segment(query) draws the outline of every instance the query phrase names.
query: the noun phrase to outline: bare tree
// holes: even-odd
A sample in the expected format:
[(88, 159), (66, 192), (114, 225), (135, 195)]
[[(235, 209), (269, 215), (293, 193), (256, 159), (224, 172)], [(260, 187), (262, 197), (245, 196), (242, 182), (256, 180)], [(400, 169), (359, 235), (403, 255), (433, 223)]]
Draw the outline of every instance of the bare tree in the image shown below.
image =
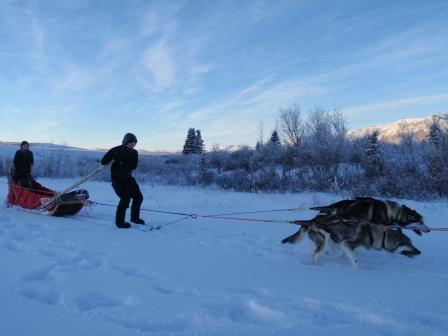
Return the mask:
[(304, 134), (303, 143), (301, 147), (304, 154), (302, 162), (306, 162), (312, 173), (315, 187), (322, 191), (335, 185), (334, 181), (338, 179), (338, 170), (342, 162), (348, 158), (349, 151), (346, 145), (346, 130), (344, 118), (340, 112), (336, 110), (331, 111), (320, 107), (315, 107), (310, 113), (304, 125)]
[(400, 140), (402, 150), (406, 153), (402, 154), (408, 155), (412, 162), (416, 161), (415, 160), (415, 153), (416, 135), (415, 131), (413, 131), (409, 124), (405, 123), (406, 122), (401, 122), (399, 125), (398, 135)]
[(306, 135), (310, 138), (315, 140), (316, 144), (325, 147), (328, 145), (327, 142), (331, 142), (332, 128), (331, 116), (329, 112), (323, 108), (319, 107), (315, 107), (310, 113), (307, 120), (305, 130)]
[(264, 126), (263, 121), (260, 120), (258, 124), (258, 143), (261, 145), (263, 145), (264, 141)]
[(337, 110), (330, 111), (320, 107), (316, 107), (310, 114), (305, 127), (308, 136), (314, 137), (320, 140), (331, 140), (331, 142), (341, 139), (345, 139), (347, 131), (346, 123), (341, 111)]
[(334, 131), (335, 136), (339, 138), (343, 138), (345, 139), (347, 133), (347, 129), (346, 122), (341, 111), (336, 109), (335, 108), (330, 115), (332, 127)]
[(280, 118), (279, 116), (281, 134), (283, 135), (284, 141), (288, 144), (292, 146), (299, 146), (302, 140), (303, 134), (303, 127), (302, 123), (300, 106), (298, 104), (294, 104), (286, 108), (280, 108)]

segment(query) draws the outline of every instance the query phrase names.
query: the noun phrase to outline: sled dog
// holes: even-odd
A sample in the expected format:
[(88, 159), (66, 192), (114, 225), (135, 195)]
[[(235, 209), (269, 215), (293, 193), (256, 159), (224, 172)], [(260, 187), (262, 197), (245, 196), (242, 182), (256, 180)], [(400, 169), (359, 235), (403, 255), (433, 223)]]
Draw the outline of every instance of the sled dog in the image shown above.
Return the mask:
[(340, 246), (355, 268), (357, 265), (357, 260), (354, 252), (356, 248), (363, 247), (367, 249), (385, 250), (389, 252), (398, 252), (408, 257), (413, 257), (422, 253), (412, 244), (411, 239), (404, 234), (400, 229), (389, 230), (385, 227), (381, 225), (371, 223), (365, 220), (351, 219), (342, 219), (333, 215), (330, 215), (317, 221), (313, 220), (303, 221), (295, 221), (295, 223), (301, 225), (300, 229), (294, 234), (283, 239), (281, 243), (297, 243), (307, 234), (310, 239), (315, 243), (316, 247), (312, 255), (313, 260), (316, 264), (319, 256), (324, 252), (330, 241)]
[(424, 225), (423, 216), (416, 211), (406, 206), (390, 200), (380, 200), (369, 197), (355, 197), (354, 199), (344, 200), (325, 206), (310, 208), (313, 210), (318, 210), (319, 214), (314, 218), (315, 220), (330, 215), (334, 215), (341, 218), (350, 219), (354, 218), (367, 221), (373, 224), (405, 226), (418, 223), (419, 227), (413, 231), (421, 236), (421, 231), (428, 232), (428, 228)]
[(398, 228), (390, 229), (386, 228), (391, 225), (405, 227), (412, 224), (419, 225), (412, 230), (421, 236), (421, 231), (428, 232), (428, 228), (424, 225), (423, 216), (416, 211), (408, 207), (389, 200), (384, 201), (369, 197), (356, 197), (353, 199), (343, 200), (329, 205), (310, 208), (319, 212), (313, 219), (293, 222), (302, 226), (296, 233), (282, 240), (282, 243), (298, 243), (306, 234), (315, 243), (316, 248), (312, 255), (314, 263), (325, 249), (330, 241), (340, 246), (355, 267), (357, 263), (354, 252), (359, 246), (369, 249), (384, 250), (391, 252), (398, 252), (411, 258), (422, 253), (412, 245), (412, 241)]

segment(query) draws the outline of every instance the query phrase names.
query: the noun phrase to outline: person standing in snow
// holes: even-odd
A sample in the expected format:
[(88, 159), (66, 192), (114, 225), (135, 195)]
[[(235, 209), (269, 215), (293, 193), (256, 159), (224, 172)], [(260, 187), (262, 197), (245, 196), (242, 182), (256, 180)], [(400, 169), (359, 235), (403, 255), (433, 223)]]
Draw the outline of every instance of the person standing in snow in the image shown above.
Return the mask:
[(131, 215), (131, 222), (138, 224), (146, 224), (140, 217), (140, 208), (143, 200), (143, 196), (137, 183), (132, 175), (132, 171), (136, 169), (138, 164), (138, 153), (134, 148), (137, 142), (136, 136), (132, 133), (128, 133), (123, 137), (122, 145), (114, 147), (107, 152), (103, 157), (101, 161), (101, 165), (106, 165), (113, 161), (111, 168), (112, 187), (120, 199), (116, 212), (115, 223), (118, 228), (130, 228), (131, 224), (125, 221), (126, 210), (129, 206), (130, 201), (132, 198)]
[(31, 174), (32, 170), (32, 167), (34, 163), (34, 157), (32, 152), (29, 148), (29, 143), (26, 141), (22, 141), (20, 145), (20, 149), (15, 153), (14, 160), (14, 168), (15, 168), (13, 176), (13, 180), (18, 183), (23, 187), (31, 187), (32, 183), (32, 178)]

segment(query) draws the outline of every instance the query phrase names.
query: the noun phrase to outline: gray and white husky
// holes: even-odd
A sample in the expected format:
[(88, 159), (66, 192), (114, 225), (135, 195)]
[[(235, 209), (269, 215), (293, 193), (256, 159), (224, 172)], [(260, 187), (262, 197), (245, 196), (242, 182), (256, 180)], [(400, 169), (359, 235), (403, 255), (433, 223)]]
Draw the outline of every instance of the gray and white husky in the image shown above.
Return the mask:
[(413, 231), (421, 236), (421, 231), (426, 232), (428, 231), (426, 226), (424, 226), (423, 216), (416, 211), (406, 206), (390, 200), (381, 200), (370, 197), (355, 197), (354, 199), (344, 200), (325, 206), (310, 208), (313, 210), (318, 210), (319, 214), (314, 218), (317, 219), (322, 216), (333, 215), (346, 219), (354, 219), (354, 218), (371, 222), (372, 224), (406, 226), (413, 224), (417, 224), (420, 226)]
[[(356, 268), (357, 262), (354, 250), (360, 246), (368, 249), (385, 250), (391, 252), (398, 252), (408, 257), (413, 257), (422, 253), (412, 245), (411, 239), (405, 235), (399, 227), (414, 224), (420, 225), (414, 231), (421, 235), (420, 231), (429, 231), (423, 222), (423, 217), (416, 211), (392, 201), (383, 201), (372, 198), (356, 198), (352, 200), (345, 200), (323, 207), (316, 207), (311, 209), (319, 210), (319, 214), (311, 220), (295, 221), (301, 228), (294, 234), (282, 240), (282, 243), (298, 243), (306, 234), (315, 243), (316, 248), (312, 255), (313, 261), (317, 263), (317, 258), (323, 253), (330, 242), (340, 245), (342, 249)], [(394, 224), (394, 229), (387, 228)]]

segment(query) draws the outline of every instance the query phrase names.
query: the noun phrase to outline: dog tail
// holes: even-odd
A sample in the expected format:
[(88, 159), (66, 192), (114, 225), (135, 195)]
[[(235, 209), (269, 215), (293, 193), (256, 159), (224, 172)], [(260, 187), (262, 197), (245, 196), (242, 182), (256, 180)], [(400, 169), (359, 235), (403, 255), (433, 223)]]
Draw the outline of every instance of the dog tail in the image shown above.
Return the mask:
[(295, 233), (292, 235), (285, 238), (281, 241), (283, 245), (284, 244), (287, 243), (291, 243), (291, 244), (299, 242), (305, 235), (308, 231), (308, 227), (306, 226), (301, 226), (299, 230)]

